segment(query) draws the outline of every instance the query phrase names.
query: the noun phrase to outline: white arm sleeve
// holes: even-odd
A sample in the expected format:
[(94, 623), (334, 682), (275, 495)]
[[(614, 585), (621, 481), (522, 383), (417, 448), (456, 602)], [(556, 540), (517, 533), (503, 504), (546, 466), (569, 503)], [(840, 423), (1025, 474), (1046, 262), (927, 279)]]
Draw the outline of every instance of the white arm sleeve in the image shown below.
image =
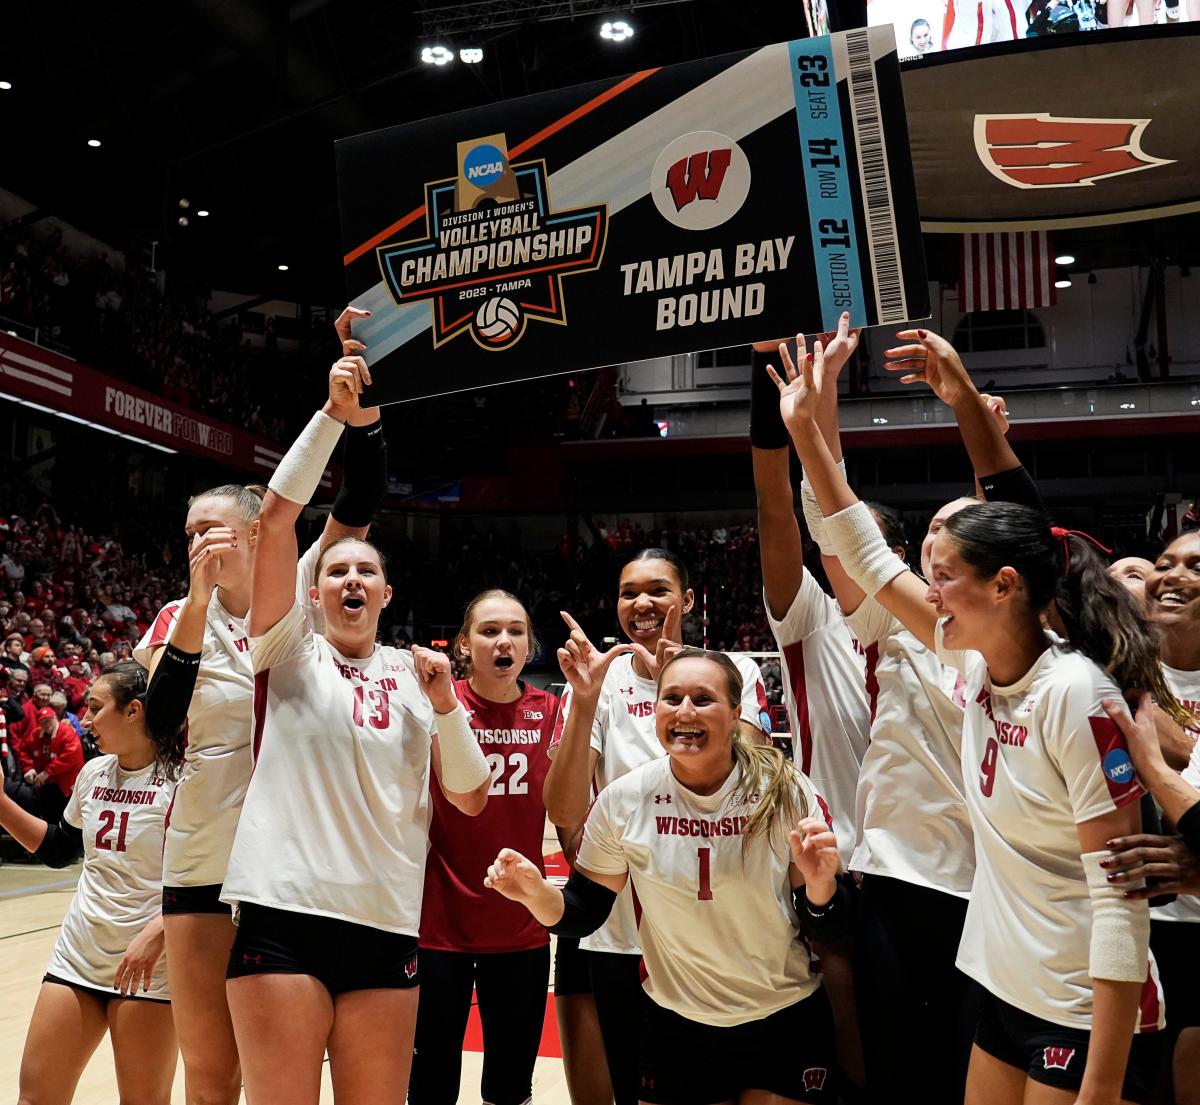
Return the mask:
[(303, 505), (308, 504), (315, 492), (344, 429), (344, 424), (319, 410), (312, 418), (281, 460), (270, 480), (268, 487), (282, 498)]
[(1147, 977), (1149, 952), (1150, 914), (1147, 902), (1125, 899), (1124, 891), (1141, 887), (1145, 883), (1129, 883), (1119, 887), (1110, 884), (1100, 862), (1112, 854), (1106, 851), (1096, 851), (1081, 855), (1087, 879), (1093, 914), (1090, 938), (1089, 973), (1092, 978), (1126, 982), (1143, 982)]
[(824, 518), (824, 534), (848, 575), (867, 595), (873, 597), (890, 581), (908, 570), (908, 565), (889, 548), (869, 508), (862, 501)]
[(440, 755), (440, 781), (445, 790), (458, 794), (467, 794), (479, 787), (490, 774), (488, 763), (481, 750), (477, 739), (469, 724), (464, 708), (460, 704), (450, 713), (436, 715), (436, 722)]

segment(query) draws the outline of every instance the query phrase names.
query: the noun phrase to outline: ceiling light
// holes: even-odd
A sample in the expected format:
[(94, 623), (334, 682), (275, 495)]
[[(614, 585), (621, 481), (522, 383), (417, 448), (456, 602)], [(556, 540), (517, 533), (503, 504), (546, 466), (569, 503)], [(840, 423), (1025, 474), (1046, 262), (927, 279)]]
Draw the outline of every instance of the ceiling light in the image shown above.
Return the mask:
[(200, 209), (196, 211), (197, 217), (208, 217), (210, 213), (207, 209)]
[(1125, 402), (1118, 405), (1121, 410), (1132, 410), (1136, 409), (1135, 403), (1131, 402)]
[(182, 209), (188, 209), (190, 206), (190, 201), (185, 197), (179, 199), (178, 206)]
[(0, 80), (0, 90), (5, 90), (3, 91), (11, 90), (13, 86), (10, 81), (4, 80)]
[(1072, 286), (1072, 281), (1068, 279), (1062, 279), (1055, 281), (1055, 288), (1060, 289), (1065, 289)]
[(425, 46), (421, 53), (421, 62), (438, 66), (443, 66), (454, 59), (454, 53), (444, 45)]
[(95, 138), (87, 139), (87, 146), (94, 148), (99, 148), (101, 145), (101, 141)]
[(461, 48), (459, 51), (459, 58), (463, 63), (470, 64), (476, 64), (482, 62), (484, 54), (482, 48), (475, 47), (471, 48)]
[(607, 21), (601, 26), (600, 35), (603, 39), (617, 43), (625, 41), (633, 36), (634, 30), (630, 23), (625, 20), (616, 20), (614, 21)]
[(189, 220), (187, 216), (183, 215), (178, 218), (178, 226), (185, 227), (189, 225)]
[(878, 425), (884, 425), (888, 423), (888, 419), (884, 417), (873, 417), (872, 420), (873, 424)]
[(285, 272), (289, 270), (289, 266), (286, 264), (279, 264), (277, 267), (278, 271)]
[(1068, 266), (1074, 264), (1076, 259), (1073, 255), (1067, 254), (1062, 254), (1055, 257), (1055, 264), (1062, 266)]

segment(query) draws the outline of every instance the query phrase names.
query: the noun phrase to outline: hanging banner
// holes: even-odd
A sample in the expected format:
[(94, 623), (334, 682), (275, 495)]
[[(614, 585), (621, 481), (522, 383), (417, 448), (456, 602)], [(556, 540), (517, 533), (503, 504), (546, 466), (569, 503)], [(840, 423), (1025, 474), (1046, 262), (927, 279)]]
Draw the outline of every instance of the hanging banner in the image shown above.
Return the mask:
[(970, 232), (1059, 229), (1163, 217), (1200, 210), (1200, 126), (1196, 125), (1196, 106), (1200, 98), (1200, 22), (1174, 26), (1110, 30), (1103, 34), (1053, 36), (933, 55), (905, 67), (903, 82), (923, 230), (930, 232)]
[(890, 28), (875, 28), (785, 43), (455, 113), (340, 141), (335, 146), (349, 299), (373, 314), (354, 331), (367, 345), (374, 381), (363, 401), (386, 403), (660, 356), (748, 343), (766, 336), (831, 329), (847, 309), (853, 326), (893, 325), (928, 316), (929, 306), (896, 52)]
[[(253, 475), (258, 480), (265, 483), (283, 457), (285, 446), (181, 405), (10, 334), (0, 332), (0, 399), (18, 402), (139, 443), (215, 461)], [(319, 484), (324, 491), (332, 488), (333, 471), (326, 469)]]

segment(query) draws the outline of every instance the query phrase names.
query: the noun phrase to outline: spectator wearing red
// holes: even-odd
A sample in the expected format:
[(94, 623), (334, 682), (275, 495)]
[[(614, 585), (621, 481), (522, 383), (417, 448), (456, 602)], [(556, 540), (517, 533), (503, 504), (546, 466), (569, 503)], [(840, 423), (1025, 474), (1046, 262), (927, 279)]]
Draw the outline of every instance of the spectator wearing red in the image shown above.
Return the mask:
[(61, 816), (84, 762), (83, 749), (78, 735), (69, 722), (59, 718), (53, 707), (48, 704), (37, 709), (35, 718), (36, 730), (33, 738), (22, 741), (13, 749), (22, 777), (5, 784), (6, 794), (29, 812), (55, 824)]
[(72, 656), (69, 662), (69, 677), (64, 681), (63, 692), (66, 696), (68, 710), (77, 715), (81, 714), (86, 698), (90, 682), (86, 664), (81, 656)]
[(58, 663), (57, 659), (51, 646), (43, 644), (33, 647), (29, 667), (30, 678), (37, 684), (45, 684), (50, 686), (53, 691), (62, 689), (64, 674)]

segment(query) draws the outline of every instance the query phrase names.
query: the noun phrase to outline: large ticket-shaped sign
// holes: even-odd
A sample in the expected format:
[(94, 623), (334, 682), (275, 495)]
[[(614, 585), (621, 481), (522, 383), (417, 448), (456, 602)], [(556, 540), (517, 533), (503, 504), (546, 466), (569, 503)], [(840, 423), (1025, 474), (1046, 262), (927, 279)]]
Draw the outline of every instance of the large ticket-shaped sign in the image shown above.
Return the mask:
[(386, 403), (611, 364), (833, 328), (844, 310), (854, 326), (888, 325), (928, 316), (928, 297), (894, 36), (885, 26), (790, 42), (497, 104), (358, 136), (337, 143), (337, 164), (349, 299), (373, 313), (355, 332), (367, 345), (374, 381), (365, 401)]

